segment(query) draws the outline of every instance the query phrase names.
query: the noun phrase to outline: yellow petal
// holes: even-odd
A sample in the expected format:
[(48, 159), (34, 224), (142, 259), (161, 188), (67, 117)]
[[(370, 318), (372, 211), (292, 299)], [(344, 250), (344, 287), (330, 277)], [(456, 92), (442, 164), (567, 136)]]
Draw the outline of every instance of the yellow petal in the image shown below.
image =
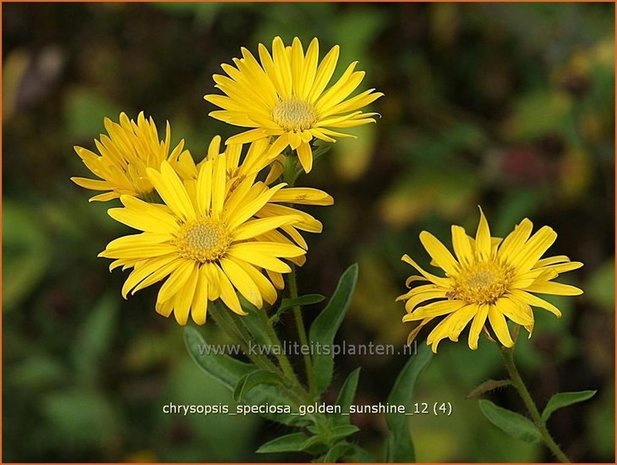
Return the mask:
[(481, 215), (475, 239), (476, 253), (477, 258), (483, 261), (488, 260), (491, 254), (491, 238), (489, 226), (485, 216), (481, 208), (480, 209), (480, 215)]
[(475, 316), (473, 320), (469, 334), (468, 343), (469, 347), (473, 350), (477, 350), (479, 336), (485, 323), (486, 319), (488, 315), (488, 305), (479, 305), (476, 312)]
[(509, 332), (508, 326), (503, 314), (499, 311), (498, 307), (494, 305), (490, 305), (488, 315), (489, 321), (494, 331), (496, 336), (503, 346), (508, 347), (512, 347), (514, 344)]
[(440, 268), (442, 268), (449, 276), (456, 275), (460, 267), (452, 255), (444, 245), (430, 233), (426, 231), (422, 231), (420, 234), (420, 240), (427, 251)]

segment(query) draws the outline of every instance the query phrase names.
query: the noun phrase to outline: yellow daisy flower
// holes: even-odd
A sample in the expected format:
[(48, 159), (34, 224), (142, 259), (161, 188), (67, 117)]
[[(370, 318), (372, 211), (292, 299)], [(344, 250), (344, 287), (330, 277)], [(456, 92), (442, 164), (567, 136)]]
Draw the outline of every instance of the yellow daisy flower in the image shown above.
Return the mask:
[(173, 312), (178, 324), (185, 325), (190, 314), (197, 324), (205, 323), (209, 301), (221, 299), (228, 308), (240, 315), (245, 315), (238, 297), (238, 293), (257, 308), (262, 308), (264, 301), (273, 304), (277, 298), (277, 290), (264, 274), (264, 270), (281, 274), (291, 272), (290, 266), (281, 259), (293, 259), (304, 255), (307, 251), (295, 245), (256, 239), (267, 233), (299, 219), (293, 215), (281, 215), (255, 220), (254, 216), (285, 184), (268, 187), (249, 178), (241, 182), (231, 194), (227, 195), (229, 184), (225, 171), (226, 165), (225, 155), (218, 160), (208, 160), (200, 166), (196, 182), (185, 185), (169, 163), (164, 160), (159, 171), (151, 168), (147, 169), (148, 178), (165, 204), (152, 204), (127, 195), (120, 196), (124, 207), (111, 209), (109, 213), (113, 218), (143, 232), (115, 239), (99, 256), (115, 259), (112, 267), (134, 268), (123, 286), (123, 297), (165, 279), (158, 293), (156, 311), (167, 317)]
[[(249, 184), (254, 182), (262, 170), (270, 166), (270, 171), (261, 188), (263, 191), (277, 179), (280, 172), (273, 164), (280, 154), (272, 150), (268, 139), (260, 139), (249, 144), (230, 144), (224, 146), (225, 150), (221, 152), (221, 136), (215, 136), (210, 143), (207, 154), (203, 161), (196, 165), (190, 154), (176, 160), (176, 170), (185, 183), (188, 192), (195, 192), (195, 184), (200, 166), (209, 161), (224, 160), (227, 183), (226, 197), (230, 196), (241, 183), (249, 180)], [(277, 242), (295, 244), (306, 250), (309, 246), (300, 232), (322, 233), (323, 224), (311, 215), (290, 205), (328, 206), (334, 203), (333, 197), (320, 189), (299, 187), (281, 187), (260, 210), (255, 213), (255, 218), (272, 218), (282, 216), (295, 216), (298, 221), (283, 225), (279, 228), (266, 232), (256, 239)], [(266, 269), (267, 274), (278, 289), (283, 289), (284, 283), (282, 274)], [(305, 263), (306, 257), (302, 255), (289, 260), (300, 266)]]
[(506, 318), (527, 329), (530, 337), (534, 326), (533, 306), (545, 309), (560, 317), (561, 313), (558, 308), (534, 294), (573, 295), (582, 294), (582, 290), (573, 286), (551, 281), (561, 273), (579, 268), (584, 264), (570, 261), (565, 255), (541, 258), (557, 237), (556, 231), (545, 225), (532, 235), (533, 224), (528, 218), (521, 221), (505, 239), (492, 238), (487, 220), (480, 209), (481, 216), (475, 239), (468, 236), (461, 226), (452, 226), (452, 240), (454, 255), (433, 235), (425, 231), (420, 234), (420, 240), (436, 266), (444, 271), (445, 277), (436, 276), (423, 270), (407, 254), (401, 259), (413, 267), (421, 274), (410, 276), (407, 281), (407, 286), (419, 281), (428, 283), (413, 287), (409, 292), (398, 297), (397, 301), (404, 300), (407, 313), (402, 321), (420, 321), (418, 325), (409, 335), (408, 344), (414, 340), (421, 328), (436, 318), (443, 317), (428, 336), (427, 342), (435, 353), (441, 340), (447, 338), (455, 342), (464, 328), (471, 322), (468, 344), (471, 349), (477, 349), (479, 336), (487, 321), (499, 342), (506, 347), (511, 347), (514, 343), (510, 335)]
[(312, 40), (305, 54), (300, 40), (296, 37), (290, 46), (286, 47), (280, 37), (273, 39), (271, 55), (263, 44), (258, 45), (260, 63), (246, 48), (242, 48), (242, 58), (233, 58), (234, 66), (223, 64), (222, 68), (228, 76), (213, 75), (216, 85), (225, 95), (205, 95), (205, 99), (222, 109), (211, 112), (210, 116), (230, 124), (251, 129), (229, 139), (227, 143), (247, 143), (266, 137), (276, 137), (271, 149), (280, 152), (289, 146), (297, 152), (301, 165), (307, 173), (311, 170), (313, 161), (311, 141), (315, 138), (328, 142), (335, 142), (336, 138), (350, 135), (333, 130), (348, 128), (374, 122), (375, 113), (364, 113), (361, 109), (384, 94), (370, 89), (350, 98), (346, 98), (358, 87), (364, 76), (364, 72), (355, 70), (357, 62), (351, 64), (335, 84), (326, 89), (333, 75), (339, 57), (339, 46), (333, 47), (319, 64), (319, 45), (316, 37)]
[(109, 135), (101, 135), (100, 140), (95, 140), (95, 144), (100, 156), (83, 147), (75, 146), (75, 150), (88, 169), (100, 179), (92, 179), (72, 176), (71, 180), (81, 187), (92, 190), (107, 191), (91, 198), (90, 201), (106, 201), (118, 198), (122, 195), (129, 195), (142, 198), (149, 195), (153, 190), (153, 186), (146, 173), (148, 168), (159, 168), (164, 160), (190, 156), (188, 150), (183, 150), (184, 144), (182, 139), (170, 154), (170, 126), (167, 122), (165, 140), (159, 140), (158, 130), (152, 118), (146, 119), (143, 112), (138, 115), (137, 122), (129, 119), (125, 113), (120, 113), (119, 124), (105, 118), (104, 125)]

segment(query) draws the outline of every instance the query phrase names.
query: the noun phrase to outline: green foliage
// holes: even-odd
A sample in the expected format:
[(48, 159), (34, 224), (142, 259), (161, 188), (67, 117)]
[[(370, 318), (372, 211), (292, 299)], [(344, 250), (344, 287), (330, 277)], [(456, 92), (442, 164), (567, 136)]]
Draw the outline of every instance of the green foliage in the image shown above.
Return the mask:
[(526, 442), (541, 442), (541, 437), (540, 432), (531, 420), (515, 412), (496, 405), (492, 402), (485, 399), (478, 400), (481, 411), (488, 420), (494, 425), (510, 436)]
[[(426, 367), (433, 355), (428, 346), (422, 345), (416, 355), (411, 356), (399, 374), (389, 395), (387, 402), (391, 405), (408, 405), (413, 398), (415, 384), (421, 371)], [(408, 427), (408, 418), (403, 414), (390, 413), (385, 415), (388, 426), (388, 436), (386, 440), (386, 462), (410, 462), (415, 461), (415, 454)]]
[(274, 314), (270, 317), (272, 322), (274, 323), (278, 322), (283, 314), (288, 310), (294, 307), (299, 306), (306, 306), (316, 304), (321, 302), (326, 298), (320, 294), (306, 294), (308, 295), (303, 295), (296, 298), (286, 298), (282, 299), (280, 304), (278, 308)]
[(553, 395), (549, 400), (541, 415), (542, 421), (547, 421), (556, 410), (591, 399), (597, 392), (596, 390), (585, 390), (587, 391), (569, 392), (563, 392)]
[[(355, 263), (343, 273), (340, 278), (337, 287), (328, 304), (320, 314), (316, 318), (310, 328), (309, 337), (312, 342), (321, 344), (321, 347), (331, 345), (347, 311), (356, 285), (358, 273), (358, 267)], [(332, 356), (321, 353), (313, 355), (313, 364), (315, 371), (317, 392), (322, 393), (331, 383), (334, 362)]]

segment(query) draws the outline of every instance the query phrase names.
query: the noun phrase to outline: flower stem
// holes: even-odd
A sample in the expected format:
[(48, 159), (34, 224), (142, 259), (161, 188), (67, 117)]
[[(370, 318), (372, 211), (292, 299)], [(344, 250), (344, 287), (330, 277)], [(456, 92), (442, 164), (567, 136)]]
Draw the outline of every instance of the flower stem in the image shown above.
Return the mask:
[[(293, 307), (293, 313), (299, 338), (299, 341), (302, 347), (309, 347), (307, 335), (300, 306), (297, 305)], [(308, 387), (310, 395), (315, 395), (315, 379), (310, 352), (302, 349), (307, 378)], [(291, 267), (291, 271), (288, 275), (288, 283), (290, 298), (294, 299), (298, 297), (298, 293), (295, 267), (292, 263)]]
[(559, 461), (563, 463), (570, 463), (569, 459), (557, 444), (548, 430), (545, 422), (541, 417), (537, 407), (526, 386), (516, 366), (514, 359), (514, 352), (513, 348), (506, 348), (500, 347), (503, 360), (513, 385), (517, 390), (527, 409), (533, 421), (540, 433), (545, 444)]
[[(300, 384), (286, 354), (282, 351), (275, 351), (277, 359), (285, 376), (296, 384)], [(281, 342), (272, 325), (272, 323), (264, 310), (258, 310), (257, 312), (266, 331), (271, 344), (282, 346)]]
[(264, 355), (252, 353), (248, 346), (248, 342), (251, 338), (245, 328), (238, 324), (226, 309), (222, 309), (217, 303), (213, 303), (210, 311), (217, 325), (230, 337), (240, 345), (243, 351), (251, 361), (261, 368), (278, 373), (279, 369), (273, 362)]

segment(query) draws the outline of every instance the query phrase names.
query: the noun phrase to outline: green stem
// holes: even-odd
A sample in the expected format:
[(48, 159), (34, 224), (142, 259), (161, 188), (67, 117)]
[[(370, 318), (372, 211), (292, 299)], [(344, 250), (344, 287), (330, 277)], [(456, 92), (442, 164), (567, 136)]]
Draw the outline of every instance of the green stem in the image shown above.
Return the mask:
[(237, 323), (227, 309), (221, 309), (218, 303), (214, 303), (211, 308), (210, 312), (219, 327), (229, 336), (240, 345), (243, 351), (251, 361), (261, 368), (278, 373), (280, 372), (277, 366), (269, 359), (265, 355), (257, 354), (253, 354), (248, 345), (248, 341), (252, 338), (246, 329)]
[[(276, 356), (283, 372), (286, 377), (295, 384), (300, 385), (300, 384), (286, 354), (282, 351), (276, 351)], [(258, 310), (257, 312), (266, 330), (270, 343), (282, 347), (281, 342), (272, 325), (272, 323), (264, 310)]]
[(517, 390), (527, 409), (534, 423), (539, 430), (545, 444), (559, 461), (563, 463), (569, 463), (570, 461), (554, 440), (547, 428), (545, 421), (542, 419), (538, 409), (525, 384), (516, 366), (514, 359), (514, 350), (500, 346), (503, 360), (511, 380)]
[[(309, 347), (307, 334), (304, 323), (300, 306), (297, 305), (292, 308), (300, 343), (304, 347)], [(311, 396), (315, 396), (315, 379), (311, 356), (309, 352), (303, 350), (303, 355), (308, 385)], [(291, 267), (291, 271), (288, 275), (288, 285), (290, 298), (294, 299), (298, 297), (298, 293), (295, 267), (292, 263)]]

